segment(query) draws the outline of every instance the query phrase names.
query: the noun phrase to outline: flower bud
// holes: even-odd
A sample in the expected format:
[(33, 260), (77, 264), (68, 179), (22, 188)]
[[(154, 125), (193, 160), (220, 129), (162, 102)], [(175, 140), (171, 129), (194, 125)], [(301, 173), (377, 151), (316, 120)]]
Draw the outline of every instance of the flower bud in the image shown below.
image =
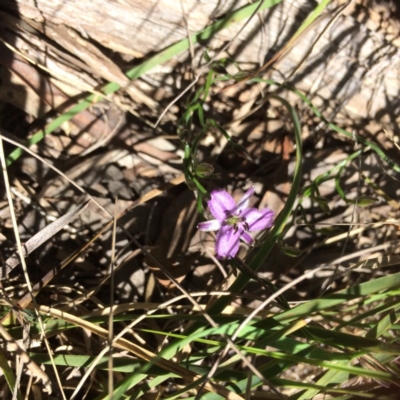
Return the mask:
[(201, 163), (197, 165), (195, 169), (195, 174), (201, 178), (205, 178), (208, 177), (213, 174), (214, 170), (214, 167), (211, 165), (207, 163)]

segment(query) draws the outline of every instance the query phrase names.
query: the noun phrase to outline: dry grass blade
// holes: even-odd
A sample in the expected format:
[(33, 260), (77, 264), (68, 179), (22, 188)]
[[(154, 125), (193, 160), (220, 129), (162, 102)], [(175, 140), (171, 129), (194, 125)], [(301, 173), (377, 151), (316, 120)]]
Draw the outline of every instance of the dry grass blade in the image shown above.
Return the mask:
[[(23, 256), (26, 257), (44, 243), (52, 237), (72, 221), (84, 211), (87, 207), (90, 201), (88, 201), (81, 205), (77, 208), (69, 212), (56, 220), (37, 233), (24, 244), (23, 249)], [(12, 256), (7, 259), (5, 263), (6, 267), (6, 274), (9, 274), (15, 267), (19, 265), (21, 261), (19, 256), (16, 252)]]
[(44, 324), (38, 309), (31, 282), (23, 253), (23, 248), (18, 229), (18, 225), (15, 213), (11, 190), (6, 163), (2, 138), (0, 137), (0, 159), (6, 192), (14, 234), (19, 256), (22, 264), (23, 273), (28, 290), (28, 293), (34, 304), (35, 308), (34, 308), (44, 340), (48, 353), (52, 361), (53, 370), (56, 378), (60, 393), (63, 399), (66, 399), (60, 378), (52, 356), (52, 350), (45, 336), (45, 331)]
[[(108, 358), (109, 356), (108, 365), (109, 369), (108, 374), (108, 387), (109, 395), (112, 399), (112, 395), (114, 386), (113, 360), (113, 347), (112, 347), (114, 332), (114, 315), (112, 310), (109, 315), (109, 330), (108, 337), (109, 349)], [(111, 251), (112, 251), (110, 263), (110, 288), (111, 286), (110, 295), (110, 308), (114, 303), (115, 277), (115, 258), (116, 260), (115, 251), (116, 242), (117, 222), (116, 214), (113, 219), (112, 247)], [(115, 211), (117, 210), (117, 206), (118, 198), (116, 198), (115, 203)]]
[[(313, 51), (321, 37), (327, 32), (338, 19), (353, 0), (349, 0), (349, 1), (340, 7), (328, 22), (311, 45), (303, 57), (298, 63), (291, 73), (285, 78), (283, 84), (290, 80), (291, 77), (294, 76), (309, 57)], [(259, 72), (262, 70), (258, 71)]]
[(15, 352), (21, 359), (22, 363), (24, 363), (29, 370), (32, 374), (32, 375), (36, 377), (42, 381), (48, 393), (51, 393), (51, 382), (48, 376), (29, 356), (19, 345), (3, 326), (4, 325), (0, 324), (0, 333), (3, 338), (7, 343), (9, 350)]
[(351, 266), (351, 269), (373, 269), (382, 268), (395, 265), (400, 263), (400, 256), (393, 255), (389, 255), (387, 256), (383, 256), (364, 260), (357, 263)]

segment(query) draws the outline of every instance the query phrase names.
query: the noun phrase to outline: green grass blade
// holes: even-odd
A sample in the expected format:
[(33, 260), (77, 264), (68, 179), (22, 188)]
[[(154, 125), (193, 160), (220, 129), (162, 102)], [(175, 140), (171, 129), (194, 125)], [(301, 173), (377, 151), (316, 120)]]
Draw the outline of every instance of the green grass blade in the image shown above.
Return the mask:
[[(55, 365), (60, 366), (78, 368), (88, 368), (97, 357), (84, 355), (64, 354), (55, 354), (53, 357)], [(140, 367), (140, 363), (130, 358), (119, 357), (114, 359), (113, 366), (113, 370), (117, 372), (132, 372)], [(48, 354), (42, 353), (31, 353), (29, 354), (33, 361), (42, 364), (51, 364), (51, 360)], [(108, 357), (102, 357), (96, 365), (96, 369), (104, 370), (108, 370)], [(157, 368), (158, 373), (161, 369)]]
[(297, 39), (308, 27), (310, 27), (313, 22), (319, 17), (329, 4), (332, 0), (322, 0), (315, 8), (310, 14), (307, 18), (302, 24), (293, 36), (291, 40), (293, 41)]
[(15, 392), (14, 391), (14, 390), (18, 390), (17, 393), (17, 398), (18, 400), (22, 400), (21, 394), (18, 389), (16, 386), (16, 381), (15, 376), (13, 370), (10, 366), (2, 351), (0, 351), (0, 368), (4, 375), (6, 381), (11, 393)]
[(400, 317), (400, 313), (395, 312), (399, 310), (400, 306), (399, 304), (395, 309), (396, 310), (391, 310), (367, 333), (366, 337), (369, 338), (377, 338), (381, 336), (390, 329), (392, 329), (392, 327), (395, 323), (399, 321)]
[(273, 318), (277, 321), (282, 321), (307, 317), (314, 313), (342, 304), (343, 302), (380, 292), (386, 290), (394, 289), (400, 286), (400, 273), (396, 273), (391, 275), (386, 276), (362, 283), (322, 297), (314, 300), (311, 300), (292, 309), (285, 311)]
[[(327, 387), (330, 385), (336, 385), (347, 380), (349, 376), (348, 372), (341, 371), (335, 370), (329, 370), (315, 383), (320, 387)], [(318, 389), (308, 389), (303, 395), (298, 398), (298, 400), (307, 400), (311, 399), (321, 391)]]

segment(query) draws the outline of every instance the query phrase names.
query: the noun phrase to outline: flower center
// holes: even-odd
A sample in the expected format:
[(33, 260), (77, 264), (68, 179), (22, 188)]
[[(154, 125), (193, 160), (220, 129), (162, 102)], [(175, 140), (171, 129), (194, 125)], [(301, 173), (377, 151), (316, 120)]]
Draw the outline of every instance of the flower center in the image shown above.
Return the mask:
[(229, 225), (235, 226), (241, 222), (243, 222), (243, 218), (238, 216), (231, 216), (224, 221)]
[(236, 233), (238, 229), (241, 224), (243, 229), (244, 227), (244, 230), (249, 231), (249, 227), (245, 219), (245, 218), (238, 216), (231, 216), (225, 220), (225, 223), (232, 226)]

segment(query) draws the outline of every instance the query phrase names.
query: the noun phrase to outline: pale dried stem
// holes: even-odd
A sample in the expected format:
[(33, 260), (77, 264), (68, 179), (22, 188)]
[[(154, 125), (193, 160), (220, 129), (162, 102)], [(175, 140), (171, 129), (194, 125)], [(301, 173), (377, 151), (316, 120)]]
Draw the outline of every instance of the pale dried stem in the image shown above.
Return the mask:
[[(21, 261), (23, 272), (29, 293), (34, 304), (34, 308), (48, 353), (51, 360), (54, 371), (60, 391), (64, 400), (66, 400), (61, 381), (52, 355), (52, 351), (48, 342), (46, 335), (43, 321), (39, 311), (39, 308), (34, 295), (25, 260), (22, 243), (19, 234), (17, 221), (13, 204), (12, 195), (7, 170), (2, 138), (0, 134), (0, 159), (6, 191), (14, 233), (18, 251)], [(51, 391), (51, 384), (49, 379), (46, 374), (46, 378), (43, 382), (47, 389)], [(28, 363), (26, 358), (26, 356), (20, 360), (28, 365), (32, 362), (29, 358)], [(17, 385), (14, 390), (15, 391), (19, 390), (18, 389)], [(44, 378), (42, 374), (40, 378)]]

